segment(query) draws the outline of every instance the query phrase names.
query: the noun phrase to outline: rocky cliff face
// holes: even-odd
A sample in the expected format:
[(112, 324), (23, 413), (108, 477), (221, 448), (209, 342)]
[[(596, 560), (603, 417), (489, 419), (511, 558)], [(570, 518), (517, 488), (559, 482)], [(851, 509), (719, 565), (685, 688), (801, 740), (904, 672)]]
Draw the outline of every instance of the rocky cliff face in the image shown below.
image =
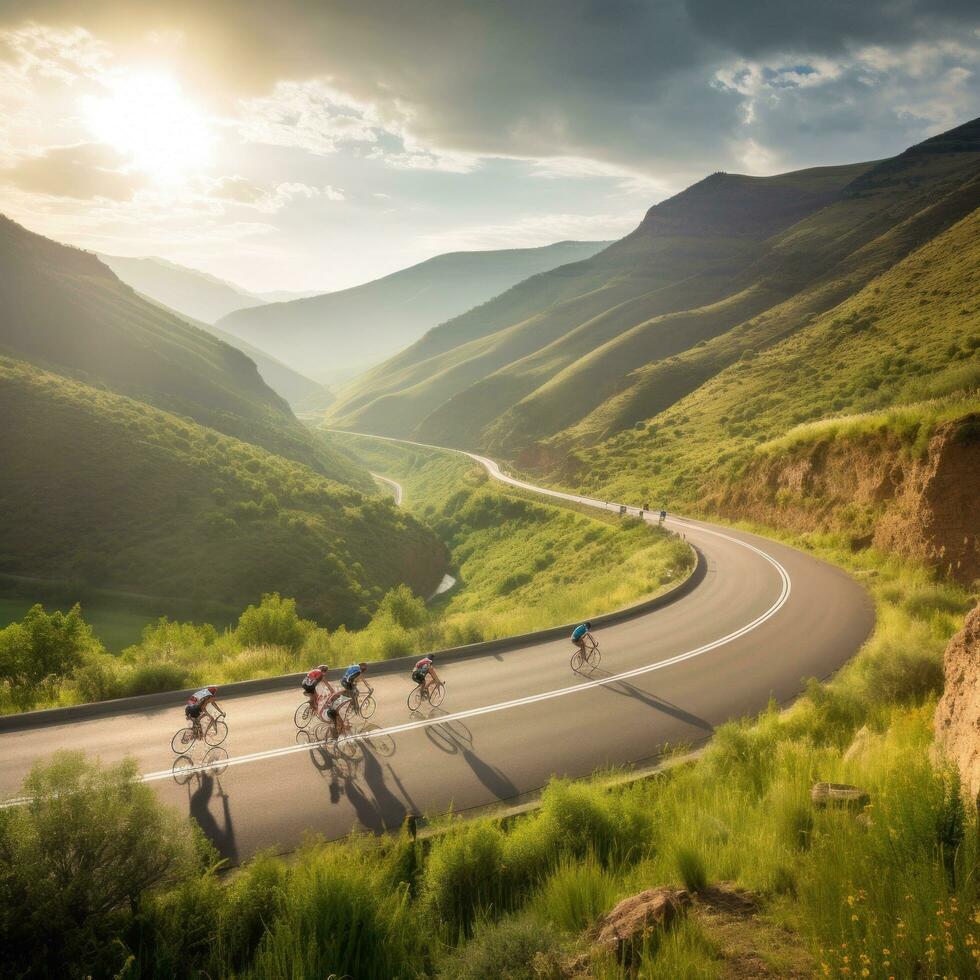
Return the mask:
[(809, 444), (782, 454), (760, 458), (738, 480), (709, 501), (714, 509), (731, 517), (746, 518), (799, 531), (828, 530), (849, 532), (856, 546), (874, 546), (911, 559), (925, 561), (961, 582), (971, 584), (980, 574), (980, 416), (972, 415), (937, 426), (924, 455), (916, 458), (894, 435), (878, 435)]
[(980, 604), (967, 617), (964, 628), (952, 638), (945, 652), (944, 664), (945, 680), (944, 693), (937, 707), (935, 719), (936, 738), (946, 754), (959, 768), (964, 788), (980, 805)]

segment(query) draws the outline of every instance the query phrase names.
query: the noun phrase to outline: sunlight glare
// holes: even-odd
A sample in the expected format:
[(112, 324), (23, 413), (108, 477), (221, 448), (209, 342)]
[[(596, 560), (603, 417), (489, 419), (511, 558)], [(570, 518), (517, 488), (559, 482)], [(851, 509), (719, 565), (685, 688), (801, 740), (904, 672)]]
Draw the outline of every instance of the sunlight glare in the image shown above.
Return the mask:
[(183, 95), (177, 80), (164, 75), (125, 75), (113, 81), (108, 95), (83, 99), (82, 109), (85, 121), (94, 138), (130, 157), (134, 167), (161, 181), (180, 180), (185, 174), (206, 164), (210, 158), (213, 138), (206, 116)]

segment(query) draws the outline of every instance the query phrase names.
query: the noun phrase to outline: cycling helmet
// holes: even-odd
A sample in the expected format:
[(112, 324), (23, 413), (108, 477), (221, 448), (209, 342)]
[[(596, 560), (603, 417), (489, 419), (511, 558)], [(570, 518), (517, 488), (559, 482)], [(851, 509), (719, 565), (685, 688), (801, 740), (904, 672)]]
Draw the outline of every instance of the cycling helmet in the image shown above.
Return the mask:
[(592, 626), (591, 622), (587, 621), (585, 624), (587, 630), (591, 631)]
[(328, 665), (324, 664), (320, 664), (315, 668), (322, 673), (325, 673), (329, 670)]
[(214, 686), (210, 686), (209, 685), (208, 690), (212, 695), (216, 695), (218, 687)]
[(359, 665), (361, 672), (365, 672), (368, 668), (368, 664), (364, 662), (363, 662), (359, 664)]

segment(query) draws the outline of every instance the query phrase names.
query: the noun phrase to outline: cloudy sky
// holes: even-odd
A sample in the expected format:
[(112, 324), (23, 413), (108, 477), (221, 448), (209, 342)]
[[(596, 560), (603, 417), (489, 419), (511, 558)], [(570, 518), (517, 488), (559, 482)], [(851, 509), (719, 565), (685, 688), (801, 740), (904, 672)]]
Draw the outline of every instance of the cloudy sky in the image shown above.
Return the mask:
[(252, 290), (338, 288), (375, 277), (443, 251), (618, 237), (633, 228), (648, 206), (715, 170), (761, 174), (890, 155), (915, 142), (980, 114), (980, 5), (974, 0), (517, 0), (115, 0), (0, 0), (0, 210), (32, 229), (79, 246), (124, 255), (159, 255), (237, 282)]

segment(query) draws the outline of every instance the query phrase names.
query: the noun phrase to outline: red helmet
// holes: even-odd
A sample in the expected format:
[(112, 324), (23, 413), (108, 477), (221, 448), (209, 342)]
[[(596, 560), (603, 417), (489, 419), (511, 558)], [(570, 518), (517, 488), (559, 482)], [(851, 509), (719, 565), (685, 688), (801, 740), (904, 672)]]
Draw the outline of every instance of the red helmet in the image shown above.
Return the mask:
[(212, 695), (216, 695), (217, 691), (217, 687), (215, 686), (210, 686), (209, 685), (208, 690)]

